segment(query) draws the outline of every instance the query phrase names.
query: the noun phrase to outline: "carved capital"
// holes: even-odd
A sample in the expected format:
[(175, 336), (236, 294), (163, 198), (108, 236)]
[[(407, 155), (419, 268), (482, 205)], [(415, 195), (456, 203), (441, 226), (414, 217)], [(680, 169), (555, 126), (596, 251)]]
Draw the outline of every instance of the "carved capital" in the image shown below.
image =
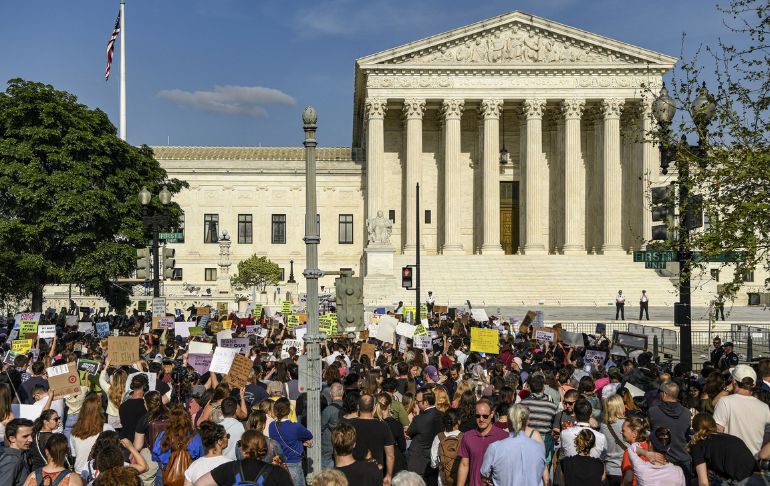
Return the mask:
[(528, 99), (524, 101), (523, 108), (523, 112), (528, 119), (542, 119), (544, 112), (546, 104), (546, 99)]
[(565, 120), (574, 119), (580, 119), (582, 115), (585, 108), (585, 100), (581, 99), (566, 99), (561, 102), (562, 113)]
[(641, 103), (640, 103), (642, 111), (643, 116), (646, 117), (652, 116), (652, 107), (656, 97), (654, 93), (646, 90), (641, 92)]
[(503, 109), (503, 101), (499, 99), (484, 99), (481, 103), (479, 107), (479, 114), (481, 118), (486, 119), (499, 119), (500, 116)]
[(365, 111), (367, 119), (383, 119), (387, 110), (387, 100), (380, 98), (367, 98), (365, 102)]
[(460, 99), (448, 99), (443, 101), (441, 111), (442, 117), (445, 119), (460, 119), (464, 110), (464, 100)]
[(405, 99), (402, 114), (405, 119), (422, 119), (425, 112), (426, 104), (425, 99)]
[(620, 118), (621, 113), (625, 102), (622, 98), (609, 98), (607, 99), (603, 99), (601, 103), (601, 108), (605, 119)]

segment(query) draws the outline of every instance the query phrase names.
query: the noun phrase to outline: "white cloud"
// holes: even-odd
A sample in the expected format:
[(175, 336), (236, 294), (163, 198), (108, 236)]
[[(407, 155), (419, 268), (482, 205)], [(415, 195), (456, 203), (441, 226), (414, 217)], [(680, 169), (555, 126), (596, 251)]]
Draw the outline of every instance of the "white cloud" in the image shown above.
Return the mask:
[(163, 90), (158, 93), (159, 97), (172, 102), (180, 106), (185, 106), (212, 113), (253, 117), (264, 117), (268, 115), (264, 105), (275, 105), (296, 106), (295, 98), (279, 90), (256, 86), (227, 86), (216, 86), (210, 91), (188, 91), (177, 89)]

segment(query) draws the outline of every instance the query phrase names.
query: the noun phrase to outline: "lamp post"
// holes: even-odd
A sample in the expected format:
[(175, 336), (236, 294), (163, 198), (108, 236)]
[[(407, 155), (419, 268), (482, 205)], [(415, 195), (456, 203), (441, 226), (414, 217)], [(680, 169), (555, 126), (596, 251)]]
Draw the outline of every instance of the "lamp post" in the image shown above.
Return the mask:
[(677, 222), (679, 278), (679, 302), (675, 305), (674, 322), (680, 329), (680, 361), (688, 367), (692, 367), (691, 300), (691, 281), (692, 256), (689, 239), (690, 229), (694, 228), (693, 221), (689, 221), (691, 199), (690, 194), (691, 186), (689, 160), (686, 154), (680, 152), (686, 149), (700, 159), (700, 163), (705, 163), (705, 130), (715, 115), (716, 106), (704, 83), (691, 107), (698, 135), (698, 144), (693, 147), (689, 145), (683, 133), (678, 146), (672, 146), (670, 142), (672, 136), (671, 123), (676, 113), (676, 105), (664, 85), (653, 103), (653, 111), (661, 130), (661, 172), (666, 175), (670, 161), (675, 160), (677, 171), (678, 195), (678, 207), (679, 213)]
[(171, 201), (171, 193), (164, 185), (162, 189), (159, 193), (158, 197), (162, 205), (162, 209), (158, 210), (149, 206), (152, 199), (152, 193), (143, 186), (138, 195), (142, 208), (142, 219), (146, 230), (151, 231), (152, 237), (153, 279), (152, 277), (153, 289), (153, 297), (160, 297), (159, 233), (160, 229), (165, 227), (169, 224), (168, 206)]

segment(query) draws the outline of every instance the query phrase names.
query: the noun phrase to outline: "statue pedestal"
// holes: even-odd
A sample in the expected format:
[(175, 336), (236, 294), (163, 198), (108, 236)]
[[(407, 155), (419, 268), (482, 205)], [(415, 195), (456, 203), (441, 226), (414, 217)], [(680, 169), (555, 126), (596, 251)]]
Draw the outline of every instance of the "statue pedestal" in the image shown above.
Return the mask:
[(370, 243), (368, 247), (364, 249), (363, 265), (364, 271), (364, 301), (365, 305), (390, 305), (392, 302), (385, 302), (385, 297), (391, 294), (396, 283), (396, 279), (394, 275), (394, 255), (395, 251), (391, 245), (387, 244), (379, 244)]

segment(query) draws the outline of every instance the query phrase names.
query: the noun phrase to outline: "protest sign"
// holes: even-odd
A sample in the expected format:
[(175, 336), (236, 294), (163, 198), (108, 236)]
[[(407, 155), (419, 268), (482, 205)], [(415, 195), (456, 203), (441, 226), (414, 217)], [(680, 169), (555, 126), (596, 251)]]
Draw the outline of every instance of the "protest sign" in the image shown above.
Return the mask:
[(303, 340), (304, 335), (307, 333), (307, 327), (308, 326), (304, 325), (303, 326), (299, 326), (294, 329), (295, 337), (299, 340)]
[(371, 365), (374, 365), (375, 361), (376, 351), (376, 347), (374, 344), (366, 343), (362, 343), (360, 352), (361, 356), (365, 355), (369, 357)]
[[(18, 418), (29, 419), (27, 420), (35, 421), (42, 414), (46, 401), (41, 401), (32, 405), (20, 404), (11, 404), (11, 412)], [(51, 404), (51, 410), (55, 410), (60, 416), (64, 416), (64, 400), (54, 400)]]
[(560, 332), (563, 344), (567, 346), (584, 347), (585, 345), (583, 335), (582, 333), (571, 332), (563, 330)]
[(188, 327), (188, 331), (189, 337), (203, 336), (203, 328), (197, 327)]
[(217, 333), (223, 331), (223, 327), (220, 321), (210, 321), (209, 323), (209, 327), (211, 332), (216, 334)]
[(379, 340), (386, 343), (394, 344), (394, 333), (396, 328), (398, 324), (397, 320), (391, 316), (383, 315), (380, 319), (378, 326), (376, 330), (374, 337)]
[(448, 313), (448, 307), (446, 306), (440, 306), (434, 305), (433, 310), (434, 313), (437, 314), (444, 314)]
[(287, 318), (287, 326), (289, 330), (292, 330), (299, 326), (300, 322), (298, 316), (294, 315), (288, 315)]
[(233, 320), (221, 320), (220, 322), (223, 330), (228, 330), (232, 329)]
[(407, 338), (403, 336), (402, 335), (399, 339), (399, 343), (398, 350), (400, 353), (405, 353), (408, 348)]
[(326, 314), (319, 317), (319, 331), (331, 335), (335, 334), (337, 329), (337, 323), (336, 318), (331, 316), (330, 314)]
[(65, 318), (65, 325), (68, 327), (73, 327), (78, 325), (78, 316), (72, 315), (67, 315)]
[(435, 337), (431, 338), (432, 348), (434, 352), (442, 352), (444, 348), (444, 339), (441, 337)]
[(34, 341), (31, 339), (19, 339), (12, 341), (11, 351), (18, 354), (27, 354), (33, 346)]
[(157, 316), (153, 315), (152, 320), (152, 329), (173, 329), (174, 327), (175, 320), (173, 317)]
[(281, 359), (289, 358), (289, 354), (288, 351), (291, 347), (295, 347), (297, 351), (297, 354), (302, 354), (304, 349), (304, 342), (299, 340), (293, 339), (284, 339), (283, 341), (281, 353)]
[(56, 337), (56, 325), (39, 325), (38, 328), (38, 338), (51, 338)]
[(252, 316), (256, 319), (257, 319), (261, 318), (263, 309), (263, 304), (255, 304), (253, 307), (252, 312)]
[(499, 331), (492, 329), (484, 329), (475, 327), (471, 327), (471, 339), (470, 350), (478, 352), (494, 354), (499, 354)]
[(197, 307), (196, 310), (196, 316), (210, 316), (211, 311), (211, 307), (209, 306), (205, 306), (201, 307)]
[(285, 316), (288, 316), (292, 311), (292, 303), (289, 301), (283, 301), (281, 305), (281, 314)]
[(266, 328), (259, 328), (256, 333), (257, 337), (262, 338), (266, 338), (269, 332), (270, 331)]
[(216, 333), (217, 343), (220, 347), (221, 346), (223, 345), (221, 343), (223, 339), (231, 339), (233, 334), (231, 330), (221, 330)]
[(209, 368), (209, 371), (221, 374), (227, 374), (229, 371), (235, 356), (238, 355), (238, 349), (226, 348), (220, 346), (215, 349)]
[(147, 311), (147, 301), (145, 300), (139, 300), (137, 304), (137, 308), (138, 312), (143, 313)]
[(77, 369), (82, 371), (86, 371), (94, 376), (98, 372), (99, 364), (97, 361), (82, 359), (77, 361)]
[(432, 349), (432, 338), (429, 336), (419, 336), (415, 335), (413, 339), (413, 343), (415, 348), (422, 349)]
[(398, 323), (396, 327), (396, 334), (404, 337), (411, 338), (414, 336), (417, 326), (411, 325), (407, 323)]
[(484, 322), (488, 322), (489, 318), (487, 314), (485, 309), (481, 308), (474, 308), (476, 309), (471, 309), (471, 317), (476, 321), (480, 323)]
[(211, 354), (197, 354), (190, 353), (188, 356), (188, 365), (192, 367), (200, 375), (202, 375), (208, 371), (212, 361), (213, 355)]
[(217, 302), (216, 306), (218, 314), (221, 316), (226, 316), (228, 312), (228, 306), (227, 302)]
[(252, 325), (247, 325), (249, 326), (245, 326), (246, 333), (249, 334), (256, 335), (258, 330), (259, 330), (260, 326)]
[(537, 316), (537, 313), (534, 311), (528, 311), (522, 321), (519, 328), (521, 333), (527, 333), (529, 326), (533, 323)]
[(96, 323), (96, 332), (97, 336), (101, 337), (105, 337), (109, 335), (110, 333), (110, 323), (108, 322), (98, 322), (100, 323)]
[[(185, 322), (174, 322), (174, 331), (175, 335), (185, 338), (190, 337), (190, 327), (195, 323)], [(195, 328), (200, 331), (200, 328)]]
[(596, 323), (595, 334), (602, 335), (606, 334), (606, 324), (604, 323)]
[(199, 327), (204, 327), (208, 324), (210, 320), (210, 316), (209, 315), (205, 315), (200, 317), (198, 324)]
[(535, 332), (535, 340), (539, 341), (543, 341), (554, 342), (554, 334), (553, 332), (549, 332), (542, 329), (536, 329)]
[(416, 326), (414, 332), (413, 336), (417, 337), (418, 336), (424, 337), (425, 336), (429, 336), (428, 329), (427, 331), (427, 327), (425, 324), (421, 323)]
[(54, 399), (62, 398), (67, 395), (80, 393), (80, 384), (79, 375), (77, 371), (77, 366), (75, 362), (67, 363), (69, 364), (50, 367), (46, 369), (50, 389), (54, 391)]
[(233, 388), (239, 388), (247, 384), (250, 371), (251, 371), (253, 364), (251, 360), (245, 356), (239, 354), (234, 356), (231, 366), (227, 375), (227, 381)]
[(247, 353), (251, 347), (248, 338), (230, 338), (228, 339), (222, 339), (220, 345), (220, 346), (228, 348), (233, 348), (238, 349), (241, 354)]
[(584, 357), (584, 364), (591, 364), (594, 368), (600, 365), (603, 365), (606, 359), (606, 352), (602, 351), (590, 350), (586, 350)]
[(9, 350), (5, 355), (3, 360), (3, 364), (8, 365), (13, 365), (15, 360), (16, 356), (18, 356), (18, 353), (16, 353), (11, 350)]
[(189, 347), (188, 350), (190, 354), (211, 354), (213, 349), (213, 343), (205, 343), (194, 341), (189, 343)]
[(108, 357), (111, 361), (111, 365), (117, 366), (122, 365), (130, 365), (139, 360), (139, 341), (138, 337), (128, 336), (110, 336), (108, 339)]
[(157, 297), (152, 299), (152, 314), (155, 316), (165, 316), (166, 310), (166, 302), (165, 298), (161, 297)]
[(37, 337), (38, 329), (38, 325), (37, 321), (26, 321), (22, 320), (20, 323), (19, 334), (22, 337), (26, 339), (33, 339)]
[(93, 332), (93, 324), (89, 321), (82, 321), (78, 323), (78, 331), (87, 334), (92, 334)]
[(145, 375), (148, 380), (148, 391), (155, 391), (157, 384), (157, 377), (156, 373), (142, 372), (136, 372), (128, 375), (126, 380), (124, 392), (129, 393), (130, 389), (131, 382), (134, 377), (138, 375)]

